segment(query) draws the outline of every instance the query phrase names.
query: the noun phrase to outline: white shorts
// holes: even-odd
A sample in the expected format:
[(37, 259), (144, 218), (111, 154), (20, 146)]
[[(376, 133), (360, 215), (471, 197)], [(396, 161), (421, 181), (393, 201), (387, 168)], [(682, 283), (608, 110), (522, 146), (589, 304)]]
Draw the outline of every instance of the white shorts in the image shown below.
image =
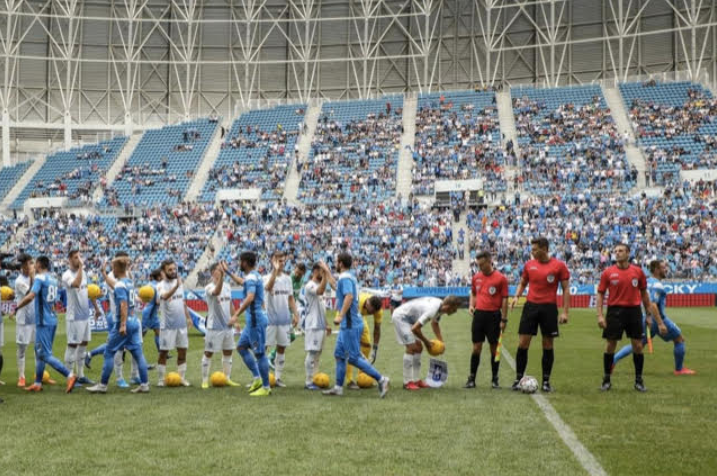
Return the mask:
[(25, 345), (29, 345), (34, 342), (35, 338), (35, 324), (24, 325), (19, 323), (16, 327), (16, 344)]
[(179, 348), (185, 349), (188, 348), (188, 329), (186, 328), (174, 329), (164, 329), (160, 330), (160, 350), (164, 351)]
[(222, 351), (232, 351), (236, 346), (233, 335), (233, 329), (226, 329), (224, 330), (207, 330), (205, 337), (205, 352), (210, 352), (212, 353)]
[(271, 347), (276, 346), (288, 347), (291, 343), (290, 339), (291, 325), (268, 325), (266, 332), (266, 346)]
[(305, 345), (305, 351), (322, 351), (324, 339), (326, 335), (326, 329), (311, 329), (305, 331), (304, 341)]
[(75, 320), (66, 322), (67, 344), (79, 344), (83, 342), (89, 342), (91, 338), (91, 330), (89, 320)]
[(395, 319), (394, 317), (393, 322), (397, 340), (400, 345), (408, 345), (412, 344), (416, 342), (416, 338), (412, 331), (412, 326), (408, 323), (404, 322), (400, 317)]

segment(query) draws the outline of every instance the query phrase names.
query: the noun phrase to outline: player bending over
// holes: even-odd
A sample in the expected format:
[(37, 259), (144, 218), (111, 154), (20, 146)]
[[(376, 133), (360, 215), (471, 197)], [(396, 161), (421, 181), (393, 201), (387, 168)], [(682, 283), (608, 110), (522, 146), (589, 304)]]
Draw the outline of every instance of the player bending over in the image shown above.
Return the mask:
[(427, 350), (432, 345), (422, 332), (422, 327), (430, 321), (434, 334), (439, 341), (444, 342), (439, 323), (441, 315), (446, 314), (450, 315), (456, 312), (460, 304), (460, 299), (455, 296), (448, 296), (442, 300), (435, 297), (424, 297), (411, 300), (396, 308), (392, 317), (398, 343), (406, 347), (403, 359), (403, 388), (407, 390), (416, 390), (430, 387), (420, 378), (421, 368), (421, 356), (424, 344)]

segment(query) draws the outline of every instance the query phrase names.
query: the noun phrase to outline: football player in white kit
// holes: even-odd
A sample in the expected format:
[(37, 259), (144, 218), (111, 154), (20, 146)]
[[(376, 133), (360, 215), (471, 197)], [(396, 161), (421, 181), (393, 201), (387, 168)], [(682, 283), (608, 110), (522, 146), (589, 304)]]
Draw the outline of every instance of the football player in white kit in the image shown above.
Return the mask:
[(186, 356), (188, 345), (188, 325), (192, 323), (185, 301), (182, 279), (178, 274), (176, 263), (170, 258), (161, 263), (161, 268), (166, 278), (157, 284), (157, 298), (160, 305), (160, 349), (158, 361), (158, 386), (163, 387), (166, 370), (166, 362), (169, 351), (176, 348), (177, 352), (177, 358), (178, 372), (181, 378), (183, 386), (191, 386), (185, 377), (187, 365)]
[[(35, 305), (30, 305), (18, 310), (15, 316), (16, 322), (16, 335), (18, 378), (17, 387), (26, 387), (25, 370), (26, 352), (29, 345), (35, 341)], [(19, 302), (31, 291), (35, 272), (33, 259), (30, 255), (23, 253), (18, 257), (18, 261), (21, 265), (20, 273), (15, 281), (15, 292), (16, 302)]]
[(236, 321), (232, 316), (234, 310), (231, 285), (224, 279), (227, 271), (227, 266), (225, 262), (213, 264), (209, 269), (213, 280), (205, 288), (208, 311), (206, 322), (205, 349), (202, 361), (202, 389), (209, 389), (209, 380), (211, 359), (215, 351), (222, 351), (222, 365), (223, 371), (227, 378), (229, 386), (240, 386), (231, 380), (232, 362), (233, 351), (236, 346), (233, 335), (233, 326)]
[[(84, 361), (88, 343), (91, 337), (91, 333), (89, 320), (90, 316), (89, 301), (87, 287), (87, 279), (81, 254), (76, 248), (68, 253), (69, 269), (62, 274), (62, 283), (66, 290), (67, 295), (66, 324), (67, 346), (65, 354), (65, 366), (77, 374), (79, 384), (95, 384), (84, 375)], [(93, 298), (92, 303), (97, 314), (101, 311)]]
[(290, 338), (292, 327), (298, 324), (298, 313), (293, 294), (293, 284), (290, 276), (284, 272), (285, 262), (285, 254), (280, 251), (274, 251), (271, 260), (273, 269), (271, 273), (263, 278), (264, 287), (267, 292), (266, 300), (267, 304), (268, 325), (266, 333), (266, 348), (276, 346), (277, 353), (275, 361), (275, 375), (277, 387), (286, 387), (281, 378), (285, 363), (285, 350), (290, 344)]
[(398, 342), (406, 348), (403, 358), (403, 373), (404, 389), (413, 390), (429, 387), (420, 377), (421, 367), (421, 355), (423, 348), (422, 341), (426, 348), (430, 350), (430, 341), (423, 335), (421, 328), (430, 321), (436, 338), (443, 342), (443, 338), (440, 329), (439, 321), (442, 314), (455, 314), (460, 304), (460, 298), (453, 296), (448, 296), (442, 300), (435, 297), (424, 297), (411, 300), (398, 307), (393, 313), (392, 318)]
[(313, 378), (318, 368), (319, 362), (323, 347), (324, 335), (331, 335), (331, 328), (326, 321), (326, 308), (323, 296), (328, 283), (327, 274), (319, 263), (313, 265), (310, 279), (303, 288), (302, 293), (305, 300), (305, 307), (303, 313), (303, 319), (305, 336), (304, 338), (306, 355), (305, 362), (305, 389), (312, 390), (320, 390), (313, 382)]

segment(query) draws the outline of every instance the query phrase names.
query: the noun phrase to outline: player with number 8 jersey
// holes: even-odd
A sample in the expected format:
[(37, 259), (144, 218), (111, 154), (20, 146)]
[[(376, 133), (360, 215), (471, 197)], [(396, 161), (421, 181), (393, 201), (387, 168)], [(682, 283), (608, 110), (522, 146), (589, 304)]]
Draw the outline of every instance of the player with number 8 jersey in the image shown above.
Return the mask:
[(18, 304), (15, 312), (30, 304), (34, 299), (36, 327), (35, 353), (36, 359), (36, 370), (35, 383), (25, 390), (35, 392), (42, 391), (42, 380), (45, 366), (48, 365), (67, 378), (67, 393), (71, 392), (77, 380), (76, 376), (68, 369), (52, 353), (53, 346), (57, 323), (57, 317), (54, 310), (54, 306), (58, 298), (58, 281), (50, 274), (51, 268), (49, 257), (39, 256), (34, 264), (36, 273), (31, 290)]

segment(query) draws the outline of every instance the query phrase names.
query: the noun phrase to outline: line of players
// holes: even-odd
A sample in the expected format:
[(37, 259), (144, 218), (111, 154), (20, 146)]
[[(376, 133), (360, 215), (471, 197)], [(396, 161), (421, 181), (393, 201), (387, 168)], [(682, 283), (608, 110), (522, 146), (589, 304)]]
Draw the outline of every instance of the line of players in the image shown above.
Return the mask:
[[(373, 368), (380, 338), (382, 299), (361, 292), (351, 271), (352, 257), (344, 252), (337, 257), (338, 277), (322, 262), (315, 264), (298, 300), (294, 295), (297, 280), (284, 274), (285, 256), (279, 252), (272, 254), (272, 273), (262, 279), (255, 270), (256, 254), (248, 252), (240, 255), (239, 263), (243, 278), (230, 272), (226, 263), (215, 263), (211, 268), (212, 282), (205, 288), (209, 310), (206, 322), (205, 350), (202, 360), (202, 388), (208, 387), (210, 364), (214, 351), (222, 351), (222, 367), (231, 387), (232, 355), (235, 347), (254, 378), (248, 389), (253, 397), (270, 395), (267, 348), (276, 347), (275, 373), (277, 386), (284, 386), (281, 378), (291, 331), (299, 322), (300, 306), (305, 337), (306, 389), (318, 389), (312, 382), (323, 347), (324, 336), (331, 333), (323, 297), (328, 285), (336, 290), (338, 311), (334, 324), (340, 327), (336, 348), (336, 384), (326, 395), (341, 395), (346, 374), (350, 376), (349, 388), (356, 388), (351, 364), (378, 381), (381, 397), (388, 391), (388, 380)], [(35, 340), (36, 363), (35, 381), (27, 391), (41, 391), (45, 363), (67, 377), (67, 392), (77, 383), (92, 384), (83, 374), (83, 363), (102, 353), (105, 358), (101, 381), (87, 390), (104, 393), (113, 370), (118, 376), (118, 386), (128, 386), (122, 378), (123, 351), (132, 354), (132, 383), (139, 384), (132, 392), (149, 392), (147, 365), (142, 352), (142, 331), (153, 330), (158, 351), (158, 386), (163, 386), (169, 351), (177, 350), (177, 369), (183, 385), (190, 385), (185, 377), (190, 317), (176, 264), (170, 260), (163, 262), (160, 269), (152, 273), (154, 297), (144, 309), (142, 323), (135, 317), (135, 288), (129, 276), (131, 263), (126, 253), (119, 253), (112, 262), (112, 273), (103, 273), (109, 289), (108, 342), (87, 354), (90, 337), (90, 303), (98, 316), (102, 312), (96, 301), (87, 297), (87, 281), (80, 253), (74, 249), (69, 255), (70, 268), (61, 277), (67, 292), (67, 346), (64, 364), (51, 354), (57, 320), (53, 307), (59, 293), (47, 257), (20, 256), (21, 273), (16, 281), (17, 321), (18, 385), (24, 386), (25, 355), (28, 344)], [(647, 325), (665, 340), (675, 342), (675, 374), (695, 373), (683, 366), (685, 344), (679, 328), (664, 315), (665, 293), (659, 280), (666, 277), (666, 264), (657, 260), (650, 265), (652, 277), (648, 281), (640, 268), (629, 263), (629, 246), (622, 244), (615, 247), (616, 264), (604, 271), (598, 290), (598, 323), (607, 342), (602, 390), (610, 390), (612, 369), (617, 361), (632, 351), (635, 368), (635, 389), (646, 391), (642, 377), (645, 330), (640, 304), (648, 310)], [(532, 241), (533, 260), (527, 261), (511, 309), (530, 284), (518, 332), (515, 390), (525, 372), (530, 341), (540, 327), (543, 347), (543, 391), (552, 392), (550, 377), (554, 359), (553, 342), (559, 334), (558, 323), (567, 323), (569, 308), (569, 272), (563, 262), (549, 256), (549, 242), (542, 237)], [(497, 351), (499, 337), (508, 322), (508, 282), (494, 267), (489, 253), (483, 251), (476, 256), (480, 271), (473, 277), (469, 309), (473, 316), (472, 329), (473, 350), (466, 388), (474, 388), (483, 342), (488, 339), (491, 352), (492, 387), (499, 388)], [(441, 315), (456, 313), (461, 300), (451, 295), (443, 300), (429, 297), (412, 300), (394, 308), (393, 321), (398, 342), (406, 347), (403, 359), (404, 389), (415, 390), (428, 386), (420, 379), (422, 350), (432, 345), (421, 329), (430, 321), (438, 341), (443, 341), (438, 322)], [(232, 309), (231, 286), (227, 278), (244, 288), (245, 298), (238, 309)], [(234, 329), (242, 312), (247, 319), (237, 346), (234, 342)], [(615, 355), (616, 344), (625, 332), (632, 342)], [(372, 347), (366, 317), (374, 315), (374, 343)], [(563, 311), (558, 313), (557, 294), (559, 284), (563, 291)], [(606, 318), (602, 311), (605, 293), (609, 292)], [(651, 303), (648, 286), (657, 305)]]

